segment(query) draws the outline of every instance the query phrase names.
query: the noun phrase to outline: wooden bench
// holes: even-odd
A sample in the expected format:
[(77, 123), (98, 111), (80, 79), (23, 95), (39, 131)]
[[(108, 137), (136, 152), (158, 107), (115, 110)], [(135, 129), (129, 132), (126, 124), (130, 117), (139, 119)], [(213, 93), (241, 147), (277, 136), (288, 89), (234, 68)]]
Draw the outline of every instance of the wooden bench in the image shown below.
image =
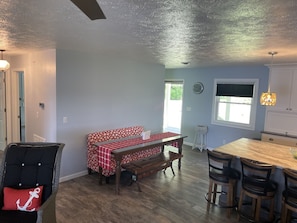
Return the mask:
[(172, 166), (172, 162), (177, 159), (179, 159), (184, 156), (181, 154), (170, 151), (166, 151), (143, 159), (131, 162), (126, 164), (122, 164), (121, 166), (128, 171), (129, 171), (133, 174), (132, 176), (132, 180), (137, 183), (138, 189), (141, 193), (141, 189), (138, 180), (146, 176), (148, 176), (157, 172), (161, 170), (166, 170), (169, 166), (171, 169), (174, 176), (175, 174)]

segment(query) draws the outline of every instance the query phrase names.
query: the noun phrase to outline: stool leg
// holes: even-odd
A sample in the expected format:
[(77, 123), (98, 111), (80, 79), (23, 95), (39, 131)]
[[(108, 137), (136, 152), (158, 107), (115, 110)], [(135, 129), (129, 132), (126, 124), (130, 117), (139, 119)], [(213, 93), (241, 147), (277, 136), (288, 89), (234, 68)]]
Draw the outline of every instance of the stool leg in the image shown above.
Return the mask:
[(257, 199), (253, 198), (252, 197), (252, 201), (251, 216), (253, 218), (255, 218), (256, 212)]
[(216, 201), (217, 189), (217, 185), (218, 184), (214, 183), (213, 196), (213, 201), (211, 202), (215, 203)]
[(274, 216), (273, 217), (274, 213), (274, 199), (272, 198), (270, 202), (271, 202), (270, 206), (269, 219), (271, 221), (272, 221)]
[(291, 222), (292, 218), (292, 211), (290, 209), (286, 208), (287, 209), (286, 222)]
[(255, 221), (258, 222), (259, 222), (260, 218), (261, 204), (262, 201), (260, 197), (259, 199), (255, 199), (257, 200), (256, 203), (256, 208)]
[(241, 190), (240, 196), (238, 204), (238, 209), (237, 210), (238, 212), (237, 217), (237, 221), (241, 220), (240, 219), (240, 214), (242, 206), (242, 204), (244, 196), (244, 192), (245, 191)]
[(231, 213), (232, 209), (231, 206), (233, 206), (233, 186), (234, 185), (230, 184), (228, 186), (228, 191), (227, 206), (228, 206), (227, 215), (228, 219), (231, 215)]
[(284, 212), (286, 212), (286, 208), (284, 202), (285, 201), (282, 201), (281, 216), (281, 223), (285, 223), (286, 221), (286, 214), (288, 214)]
[(207, 212), (209, 212), (210, 205), (211, 201), (212, 191), (213, 186), (213, 182), (211, 179), (209, 182), (208, 196), (207, 200), (208, 198), (207, 203)]

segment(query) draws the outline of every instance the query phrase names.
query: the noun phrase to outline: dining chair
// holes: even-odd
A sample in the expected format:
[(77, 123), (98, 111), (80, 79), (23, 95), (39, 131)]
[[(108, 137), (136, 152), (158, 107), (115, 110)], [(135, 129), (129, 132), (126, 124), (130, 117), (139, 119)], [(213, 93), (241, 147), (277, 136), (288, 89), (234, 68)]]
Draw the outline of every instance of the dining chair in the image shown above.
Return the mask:
[[(231, 165), (233, 158), (233, 156), (214, 151), (207, 150), (208, 157), (209, 171), (209, 187), (207, 195), (206, 193), (207, 207), (207, 212), (209, 212), (210, 206), (212, 204), (224, 208), (228, 209), (227, 213), (227, 217), (230, 217), (232, 209), (236, 206), (235, 197), (236, 193), (237, 183), (240, 178), (240, 172), (232, 168)], [(220, 194), (219, 202), (216, 201), (217, 194)], [(227, 201), (223, 202), (224, 198), (225, 197)], [(218, 186), (220, 186), (220, 190), (218, 190)]]
[(242, 185), (238, 207), (238, 221), (241, 215), (244, 215), (242, 208), (243, 204), (251, 204), (248, 202), (244, 202), (245, 196), (252, 198), (252, 216), (245, 216), (254, 221), (259, 222), (260, 220), (260, 215), (262, 207), (262, 201), (266, 200), (270, 201), (269, 214), (268, 218), (271, 222), (274, 218), (274, 199), (277, 189), (278, 185), (270, 179), (272, 173), (275, 167), (272, 165), (267, 164), (247, 159), (243, 158), (240, 158), (242, 169)]
[(55, 202), (58, 189), (60, 172), (60, 166), (62, 151), (64, 144), (60, 143), (35, 142), (33, 143), (11, 143), (5, 148), (2, 162), (0, 166), (0, 220), (1, 223), (56, 223), (56, 206)]
[(297, 171), (292, 170), (287, 168), (286, 167), (283, 171), (285, 182), (285, 190), (283, 191), (282, 204), (281, 219), (281, 223), (284, 223), (291, 222), (292, 212), (297, 213)]

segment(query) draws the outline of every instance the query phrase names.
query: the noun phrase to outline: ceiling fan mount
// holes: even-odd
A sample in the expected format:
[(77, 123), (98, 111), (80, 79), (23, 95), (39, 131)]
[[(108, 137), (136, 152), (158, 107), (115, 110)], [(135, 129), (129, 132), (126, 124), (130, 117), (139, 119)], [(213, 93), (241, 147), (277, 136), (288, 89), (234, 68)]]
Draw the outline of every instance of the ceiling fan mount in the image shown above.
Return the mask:
[(106, 19), (106, 18), (101, 8), (96, 0), (71, 0), (78, 8), (92, 20), (101, 19)]

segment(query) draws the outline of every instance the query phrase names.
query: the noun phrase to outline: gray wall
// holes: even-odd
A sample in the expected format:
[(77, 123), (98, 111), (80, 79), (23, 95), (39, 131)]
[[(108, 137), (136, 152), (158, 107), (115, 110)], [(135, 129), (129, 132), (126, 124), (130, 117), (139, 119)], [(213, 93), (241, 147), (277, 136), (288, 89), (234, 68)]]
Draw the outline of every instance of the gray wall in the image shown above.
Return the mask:
[[(134, 125), (142, 125), (147, 129), (161, 129), (163, 120), (164, 82), (165, 70), (164, 66), (155, 64), (143, 64), (123, 58), (110, 57), (107, 55), (95, 55), (72, 51), (61, 50), (57, 50), (56, 74), (57, 102), (57, 141), (67, 143), (63, 153), (62, 162), (61, 177), (86, 171), (86, 135), (91, 132), (115, 128), (126, 127)], [(68, 117), (68, 123), (63, 123), (63, 117)]]
[[(268, 68), (264, 66), (202, 68), (198, 69), (169, 69), (165, 70), (164, 66), (155, 64), (143, 64), (120, 57), (96, 55), (64, 50), (49, 50), (26, 55), (14, 57), (11, 64), (13, 70), (25, 72), (26, 119), (26, 131), (27, 141), (33, 141), (33, 133), (44, 137), (49, 141), (57, 141), (66, 143), (62, 158), (61, 176), (66, 180), (86, 173), (86, 135), (91, 132), (101, 130), (136, 125), (143, 125), (147, 129), (162, 129), (164, 93), (164, 79), (185, 79), (182, 125), (182, 134), (187, 135), (186, 142), (193, 143), (195, 125), (199, 124), (208, 125), (209, 129), (208, 138), (208, 146), (214, 148), (223, 144), (224, 139), (226, 143), (241, 137), (259, 138), (264, 126), (265, 107), (258, 104), (257, 111), (256, 130), (254, 131), (211, 125), (211, 115), (214, 78), (259, 78), (259, 96), (261, 92), (267, 90)], [(192, 93), (193, 84), (199, 81), (203, 82), (205, 88), (204, 92), (199, 95)], [(39, 101), (46, 104), (44, 111), (39, 108)], [(63, 124), (63, 117), (68, 117), (68, 122)], [(186, 107), (191, 107), (192, 111), (186, 111)]]
[[(264, 66), (233, 67), (218, 67), (194, 69), (166, 69), (166, 79), (184, 79), (184, 89), (182, 117), (182, 126), (181, 130), (182, 134), (187, 135), (186, 142), (193, 143), (195, 128), (198, 125), (207, 125), (209, 130), (207, 137), (208, 147), (214, 148), (223, 144), (224, 142), (227, 143), (242, 137), (253, 138), (260, 138), (260, 132), (264, 130), (265, 107), (261, 106), (258, 101), (257, 108), (256, 126), (255, 131), (220, 126), (211, 124), (211, 116), (213, 96), (214, 82), (214, 78), (226, 78), (241, 79), (254, 78), (259, 79), (258, 99), (262, 91), (267, 91), (268, 74), (269, 74), (268, 68)], [(197, 82), (202, 82), (204, 85), (204, 92), (201, 94), (195, 94), (192, 90), (193, 84)], [(191, 107), (191, 111), (186, 111), (186, 107)]]
[[(56, 142), (56, 63), (56, 50), (43, 50), (45, 51), (40, 51), (12, 57), (9, 78), (15, 76), (17, 72), (24, 72), (25, 102), (26, 142), (34, 141), (34, 136), (35, 134), (46, 139), (49, 142)], [(8, 125), (8, 132), (11, 133), (16, 129), (12, 123)], [(19, 136), (17, 140), (15, 136), (11, 138), (12, 142), (19, 141)], [(18, 113), (14, 113), (8, 110), (8, 115), (18, 115)], [(44, 108), (40, 107), (38, 103), (44, 103)], [(11, 143), (10, 138), (8, 138), (8, 143)], [(9, 108), (12, 105), (8, 105)], [(20, 124), (16, 122), (15, 124)]]

